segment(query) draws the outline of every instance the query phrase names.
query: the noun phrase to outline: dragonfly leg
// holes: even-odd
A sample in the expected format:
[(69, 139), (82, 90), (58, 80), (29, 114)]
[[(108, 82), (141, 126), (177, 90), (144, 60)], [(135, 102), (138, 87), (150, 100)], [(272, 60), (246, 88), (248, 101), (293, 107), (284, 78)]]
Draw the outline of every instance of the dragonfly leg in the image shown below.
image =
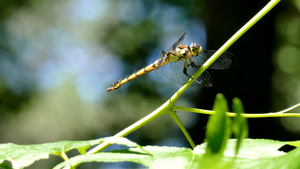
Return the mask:
[(198, 66), (192, 61), (191, 63), (191, 67), (196, 68), (200, 66)]
[(193, 61), (192, 58), (193, 54), (192, 56), (192, 52), (190, 48), (191, 47), (186, 48), (188, 49), (188, 56), (187, 56), (189, 59), (191, 67), (195, 68), (198, 67)]
[[(191, 76), (187, 73), (187, 68), (188, 64), (186, 63), (188, 63), (186, 58), (184, 66), (183, 73), (190, 78), (192, 78), (196, 83), (200, 84), (202, 83), (198, 81)], [(192, 61), (192, 63), (193, 63), (193, 62)]]

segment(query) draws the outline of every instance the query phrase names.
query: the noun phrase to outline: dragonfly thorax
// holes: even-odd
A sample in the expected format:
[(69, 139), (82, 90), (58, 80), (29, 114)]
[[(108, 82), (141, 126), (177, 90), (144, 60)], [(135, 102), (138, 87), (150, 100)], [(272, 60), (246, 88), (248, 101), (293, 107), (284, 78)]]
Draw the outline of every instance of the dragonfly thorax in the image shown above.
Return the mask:
[(188, 52), (188, 48), (187, 45), (179, 45), (173, 52), (169, 53), (168, 58), (168, 59), (170, 62), (174, 62), (179, 60), (186, 59), (187, 57)]

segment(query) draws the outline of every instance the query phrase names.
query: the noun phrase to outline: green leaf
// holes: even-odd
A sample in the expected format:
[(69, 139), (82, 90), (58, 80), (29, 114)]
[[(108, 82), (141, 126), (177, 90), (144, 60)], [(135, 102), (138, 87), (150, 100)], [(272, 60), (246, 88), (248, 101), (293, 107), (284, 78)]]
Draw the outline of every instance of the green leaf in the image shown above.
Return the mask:
[[(280, 148), (280, 147), (291, 142), (284, 142), (271, 140), (263, 139), (244, 139), (241, 145), (240, 150), (238, 154), (238, 158), (246, 157), (244, 158), (246, 159), (250, 159), (267, 158), (279, 156), (286, 154), (286, 153), (277, 150)], [(226, 149), (224, 152), (224, 156), (230, 157), (234, 157), (235, 156), (235, 152), (237, 139), (229, 139), (227, 143)], [(207, 143), (203, 143), (195, 148), (197, 152), (204, 152), (206, 149)]]
[(0, 163), (0, 168), (3, 169), (11, 169), (11, 168), (7, 163), (3, 162), (4, 163)]
[(222, 155), (226, 145), (226, 142), (229, 137), (230, 130), (229, 129), (228, 119), (226, 115), (227, 110), (228, 112), (227, 102), (225, 98), (222, 94), (217, 94), (213, 108), (215, 112), (215, 114), (211, 116), (210, 117), (207, 125), (206, 136), (206, 141), (208, 142), (207, 147), (207, 151), (205, 151), (209, 154), (217, 154)]
[(142, 148), (144, 149), (152, 154), (152, 155), (147, 154), (139, 148), (132, 148), (128, 150), (121, 150), (109, 152), (101, 152), (96, 154), (88, 155), (83, 155), (71, 158), (67, 161), (63, 162), (53, 168), (55, 169), (59, 169), (64, 167), (75, 163), (90, 162), (123, 162), (123, 161), (139, 163), (147, 167), (152, 168), (183, 168), (194, 168), (193, 166), (197, 160), (199, 162), (200, 157), (194, 157), (199, 155), (198, 154), (194, 154), (192, 149), (186, 148), (167, 147), (151, 146), (146, 146)]
[(32, 145), (19, 145), (11, 143), (4, 144), (0, 144), (0, 165), (4, 160), (11, 161), (13, 169), (23, 168), (28, 166), (38, 160), (45, 159), (49, 158), (49, 155), (57, 155), (61, 156), (63, 152), (64, 153), (72, 149), (95, 145), (105, 141), (111, 144), (118, 144), (125, 145), (129, 147), (140, 147), (139, 145), (124, 138), (116, 137), (111, 137), (105, 138), (95, 140), (85, 141), (63, 141), (51, 143), (38, 144)]
[[(187, 148), (166, 147), (152, 146), (146, 146), (142, 148), (153, 155), (150, 155), (146, 153), (138, 147), (127, 150), (121, 150), (109, 152), (102, 152), (91, 155), (82, 155), (71, 158), (67, 161), (61, 163), (53, 169), (59, 169), (71, 164), (82, 162), (122, 162), (124, 161), (138, 163), (150, 168), (161, 169), (169, 168), (176, 169), (203, 169), (212, 168), (213, 165), (208, 163), (202, 163), (205, 156), (205, 152), (207, 143), (203, 143), (195, 148), (194, 150)], [(235, 153), (237, 139), (229, 139), (222, 160), (222, 164), (232, 164), (230, 165), (223, 165), (223, 168), (230, 168), (232, 166), (237, 169), (252, 168), (264, 169), (265, 168), (300, 168), (300, 148), (294, 150), (288, 153), (278, 151), (278, 148), (290, 142), (284, 142), (260, 139), (245, 139), (242, 143), (238, 154), (236, 157)]]
[(296, 147), (300, 147), (300, 141), (292, 141), (294, 142), (289, 142), (288, 144)]
[(86, 146), (79, 147), (77, 148), (78, 152), (82, 155), (85, 155), (86, 154), (86, 150), (91, 146), (89, 145), (84, 145)]
[[(241, 145), (240, 150), (235, 158), (236, 146), (237, 139), (230, 139), (228, 141), (226, 149), (224, 153), (224, 158), (222, 158), (224, 163), (232, 161), (234, 158), (234, 168), (241, 169), (253, 169), (251, 168), (260, 169), (286, 168), (300, 168), (300, 160), (298, 160), (300, 157), (300, 148), (295, 149), (287, 153), (282, 152), (277, 150), (282, 146), (292, 142), (283, 142), (270, 140), (260, 139), (244, 139)], [(196, 147), (194, 151), (204, 153), (206, 147), (206, 143)]]
[(230, 166), (230, 163), (221, 163), (221, 160), (223, 156), (223, 153), (225, 149), (227, 141), (229, 138), (230, 134), (229, 121), (227, 116), (226, 113), (228, 110), (227, 102), (225, 98), (222, 94), (217, 94), (214, 104), (213, 109), (216, 112), (211, 116), (210, 117), (207, 125), (206, 136), (205, 141), (207, 142), (207, 146), (206, 148), (205, 155), (201, 162), (201, 167), (205, 166), (208, 168), (223, 168), (228, 165)]
[(246, 119), (242, 116), (242, 113), (244, 113), (244, 109), (241, 100), (237, 98), (234, 98), (232, 104), (232, 108), (234, 113), (236, 113), (236, 116), (234, 117), (232, 129), (234, 134), (235, 138), (237, 138), (236, 150), (236, 154), (237, 154), (241, 144), (243, 138), (247, 138), (248, 134), (248, 127)]
[[(207, 142), (197, 146), (194, 150), (187, 148), (149, 146), (141, 147), (137, 144), (126, 139), (113, 137), (88, 141), (65, 141), (53, 143), (30, 145), (23, 146), (9, 143), (10, 144), (0, 144), (0, 157), (1, 161), (6, 160), (11, 161), (14, 168), (23, 168), (38, 160), (42, 159), (50, 154), (59, 154), (75, 148), (82, 147), (85, 145), (93, 145), (103, 141), (107, 141), (111, 144), (117, 143), (132, 147), (129, 149), (120, 150), (108, 152), (102, 152), (90, 155), (80, 155), (73, 157), (66, 161), (56, 166), (55, 169), (61, 168), (71, 164), (83, 162), (121, 162), (126, 161), (138, 163), (150, 168), (174, 168), (178, 169), (193, 168), (212, 168), (213, 165), (206, 163), (202, 163), (205, 156), (205, 151), (207, 146)], [(278, 150), (281, 146), (288, 144), (293, 144), (298, 142), (285, 142), (260, 139), (244, 139), (241, 145), (237, 156), (235, 155), (237, 139), (228, 139), (223, 158), (221, 159), (223, 164), (232, 164), (234, 168), (242, 169), (246, 168), (256, 168), (260, 169), (269, 168), (300, 168), (300, 148), (297, 148), (287, 153)], [(0, 167), (6, 167), (5, 163), (1, 163)], [(228, 165), (223, 165), (223, 168), (228, 168)]]

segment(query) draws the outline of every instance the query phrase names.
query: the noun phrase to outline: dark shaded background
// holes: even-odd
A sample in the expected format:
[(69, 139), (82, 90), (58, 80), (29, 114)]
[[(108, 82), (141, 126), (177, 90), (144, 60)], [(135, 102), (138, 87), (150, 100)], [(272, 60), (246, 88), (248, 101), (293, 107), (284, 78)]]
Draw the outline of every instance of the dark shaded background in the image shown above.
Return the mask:
[[(154, 110), (165, 101), (180, 87), (162, 76), (153, 72), (143, 76), (109, 93), (105, 91), (110, 84), (157, 59), (161, 50), (167, 50), (186, 30), (188, 33), (184, 43), (189, 44), (194, 41), (201, 43), (206, 49), (217, 49), (224, 43), (269, 1), (244, 1), (226, 0), (194, 1), (117, 1), (95, 0), (88, 1), (80, 0), (73, 1), (67, 0), (62, 1), (0, 0), (0, 143), (10, 142), (22, 144), (30, 144), (63, 140), (92, 139), (105, 136), (111, 136)], [(178, 100), (177, 105), (211, 109), (216, 93), (223, 93), (228, 100), (229, 106), (233, 97), (240, 97), (247, 113), (275, 112), (296, 104), (300, 99), (300, 67), (300, 19), (299, 6), (291, 1), (283, 1), (278, 5), (234, 44), (228, 50), (236, 56), (237, 64), (234, 68), (221, 71), (209, 71), (215, 81), (213, 87), (201, 89), (195, 87), (190, 89)], [(179, 146), (188, 146), (185, 139), (170, 117), (164, 115), (127, 137), (143, 145), (149, 144)], [(249, 137), (282, 140), (299, 140), (299, 120), (294, 118), (267, 118), (265, 119), (249, 119)], [(206, 123), (208, 116), (183, 112), (178, 114), (198, 145), (203, 142)]]

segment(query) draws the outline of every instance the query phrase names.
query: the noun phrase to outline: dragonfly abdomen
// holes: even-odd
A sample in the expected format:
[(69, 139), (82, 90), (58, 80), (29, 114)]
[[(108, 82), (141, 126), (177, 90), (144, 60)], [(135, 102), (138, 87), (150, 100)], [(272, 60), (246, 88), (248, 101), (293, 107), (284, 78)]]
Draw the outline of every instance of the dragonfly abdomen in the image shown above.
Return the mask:
[(116, 82), (111, 85), (112, 86), (107, 89), (107, 92), (117, 89), (122, 85), (136, 78), (157, 68), (158, 62), (159, 61), (156, 61), (152, 63), (147, 66), (146, 66), (135, 72)]

